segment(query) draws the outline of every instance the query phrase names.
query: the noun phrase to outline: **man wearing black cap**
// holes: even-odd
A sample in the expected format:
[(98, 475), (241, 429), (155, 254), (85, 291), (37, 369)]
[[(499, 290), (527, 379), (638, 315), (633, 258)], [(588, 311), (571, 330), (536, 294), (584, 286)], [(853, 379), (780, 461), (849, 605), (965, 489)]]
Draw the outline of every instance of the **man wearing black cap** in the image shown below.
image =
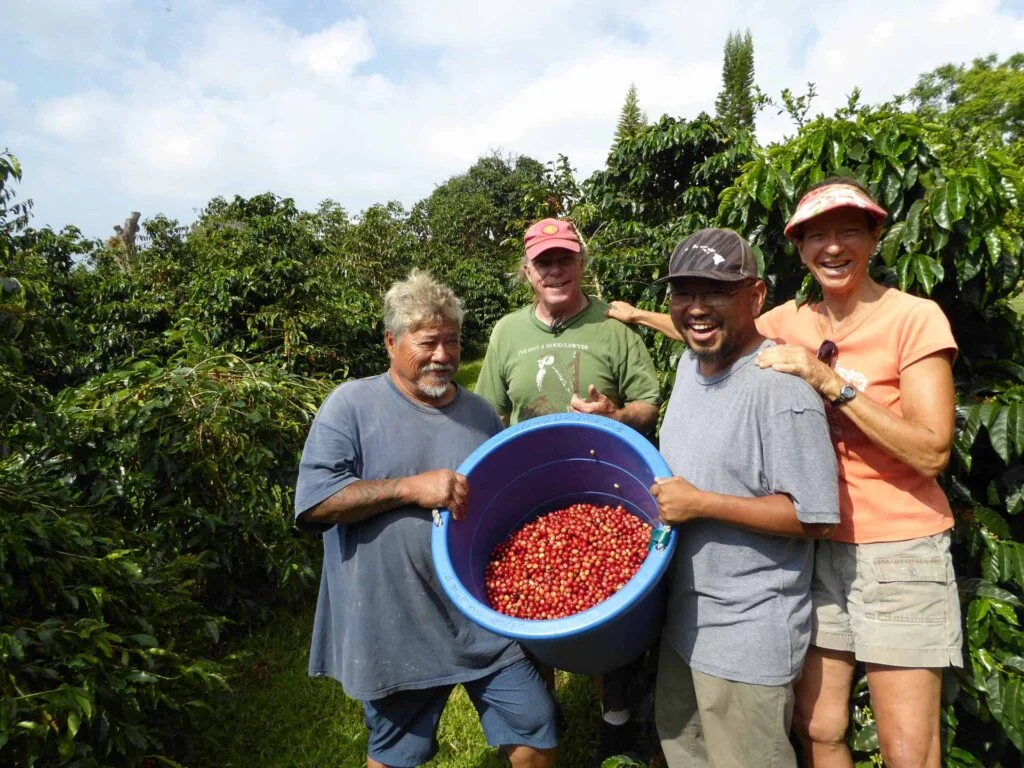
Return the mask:
[(828, 536), (838, 521), (837, 473), (821, 398), (798, 378), (755, 366), (757, 352), (771, 343), (759, 334), (754, 323), (767, 293), (750, 247), (737, 233), (722, 229), (706, 229), (693, 234), (675, 248), (669, 262), (670, 314), (674, 329), (690, 348), (680, 361), (660, 435), (660, 448), (674, 474), (651, 487), (664, 523), (683, 526), (674, 565), (656, 689), (656, 721), (669, 766), (734, 766), (796, 768), (796, 757), (788, 738), (793, 708), (792, 682), (800, 672), (810, 635), (810, 583), (814, 538)]

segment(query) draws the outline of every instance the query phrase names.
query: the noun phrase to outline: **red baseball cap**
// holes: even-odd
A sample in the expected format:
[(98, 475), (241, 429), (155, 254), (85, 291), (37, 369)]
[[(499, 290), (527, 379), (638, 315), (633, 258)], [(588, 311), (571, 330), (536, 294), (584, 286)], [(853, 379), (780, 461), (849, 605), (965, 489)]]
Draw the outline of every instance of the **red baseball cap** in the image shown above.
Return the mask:
[(545, 218), (530, 226), (524, 236), (524, 242), (526, 255), (531, 261), (547, 250), (555, 248), (565, 249), (577, 253), (581, 251), (580, 242), (572, 223), (552, 218)]
[(887, 212), (856, 186), (843, 183), (835, 183), (814, 189), (805, 194), (798, 204), (796, 210), (785, 226), (784, 233), (787, 238), (796, 239), (798, 228), (809, 220), (837, 208), (851, 207), (863, 210), (878, 224), (883, 224), (887, 217)]

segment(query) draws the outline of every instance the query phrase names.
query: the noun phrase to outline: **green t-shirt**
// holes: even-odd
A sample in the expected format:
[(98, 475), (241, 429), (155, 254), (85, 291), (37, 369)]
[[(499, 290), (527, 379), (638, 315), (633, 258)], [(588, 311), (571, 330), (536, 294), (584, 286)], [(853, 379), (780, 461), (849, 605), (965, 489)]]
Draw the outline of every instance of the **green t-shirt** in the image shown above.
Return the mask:
[(475, 392), (492, 404), (512, 424), (540, 415), (568, 412), (572, 394), (577, 394), (586, 399), (589, 386), (593, 385), (619, 407), (637, 401), (659, 404), (659, 389), (655, 367), (637, 329), (604, 316), (609, 304), (589, 296), (588, 306), (554, 331), (536, 318), (533, 304), (513, 312), (498, 321), (492, 332)]

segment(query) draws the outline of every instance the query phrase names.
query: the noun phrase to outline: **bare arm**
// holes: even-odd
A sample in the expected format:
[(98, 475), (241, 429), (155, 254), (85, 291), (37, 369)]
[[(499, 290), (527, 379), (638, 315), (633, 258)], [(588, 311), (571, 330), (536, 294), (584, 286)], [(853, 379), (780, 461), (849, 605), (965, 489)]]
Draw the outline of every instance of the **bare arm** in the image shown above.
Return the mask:
[(626, 424), (639, 432), (644, 433), (653, 431), (657, 421), (659, 410), (658, 406), (647, 402), (635, 401), (625, 405), (619, 411), (616, 420)]
[(468, 481), (464, 476), (447, 469), (440, 469), (406, 477), (377, 480), (357, 480), (313, 507), (302, 513), (301, 518), (304, 522), (327, 524), (348, 524), (355, 523), (385, 511), (408, 505), (416, 505), (427, 509), (448, 508), (457, 520), (465, 514), (468, 491)]
[[(902, 416), (897, 415), (860, 393), (851, 401), (841, 406), (844, 414), (877, 446), (926, 477), (933, 478), (939, 475), (948, 463), (954, 433), (955, 399), (950, 352), (940, 351), (927, 356), (905, 368), (900, 377), (900, 402)], [(830, 368), (801, 347), (784, 345), (762, 350), (756, 364), (802, 377), (828, 400), (834, 399), (846, 382)]]
[(741, 497), (715, 493), (698, 489), (682, 477), (658, 479), (650, 489), (658, 504), (660, 519), (667, 524), (676, 525), (697, 519), (714, 519), (751, 530), (776, 535), (817, 539), (831, 536), (835, 528), (835, 524), (805, 523), (798, 518), (796, 508), (789, 496), (778, 494), (755, 498)]
[(589, 401), (574, 395), (570, 401), (570, 410), (579, 413), (586, 413), (604, 416), (626, 424), (640, 432), (647, 432), (652, 431), (657, 421), (659, 406), (641, 401), (630, 402), (620, 408), (609, 398), (598, 391), (595, 386), (590, 385), (588, 392)]
[(650, 311), (639, 309), (624, 301), (611, 301), (610, 309), (606, 311), (606, 316), (628, 324), (639, 325), (650, 328), (670, 338), (682, 341), (682, 336), (675, 327), (669, 314)]

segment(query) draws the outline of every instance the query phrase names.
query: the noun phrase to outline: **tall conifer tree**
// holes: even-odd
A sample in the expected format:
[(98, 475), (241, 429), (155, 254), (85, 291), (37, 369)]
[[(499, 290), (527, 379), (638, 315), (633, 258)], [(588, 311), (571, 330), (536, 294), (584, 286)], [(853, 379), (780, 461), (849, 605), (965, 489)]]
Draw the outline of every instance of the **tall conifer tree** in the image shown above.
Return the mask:
[(632, 82), (627, 92), (615, 133), (614, 143), (618, 144), (622, 140), (635, 134), (639, 129), (647, 124), (647, 115), (640, 109), (636, 85)]
[(716, 100), (716, 113), (720, 121), (730, 130), (753, 127), (754, 118), (754, 101), (753, 96), (754, 74), (754, 56), (752, 39), (749, 29), (744, 34), (730, 33), (725, 44), (724, 51), (722, 77), (722, 88)]

